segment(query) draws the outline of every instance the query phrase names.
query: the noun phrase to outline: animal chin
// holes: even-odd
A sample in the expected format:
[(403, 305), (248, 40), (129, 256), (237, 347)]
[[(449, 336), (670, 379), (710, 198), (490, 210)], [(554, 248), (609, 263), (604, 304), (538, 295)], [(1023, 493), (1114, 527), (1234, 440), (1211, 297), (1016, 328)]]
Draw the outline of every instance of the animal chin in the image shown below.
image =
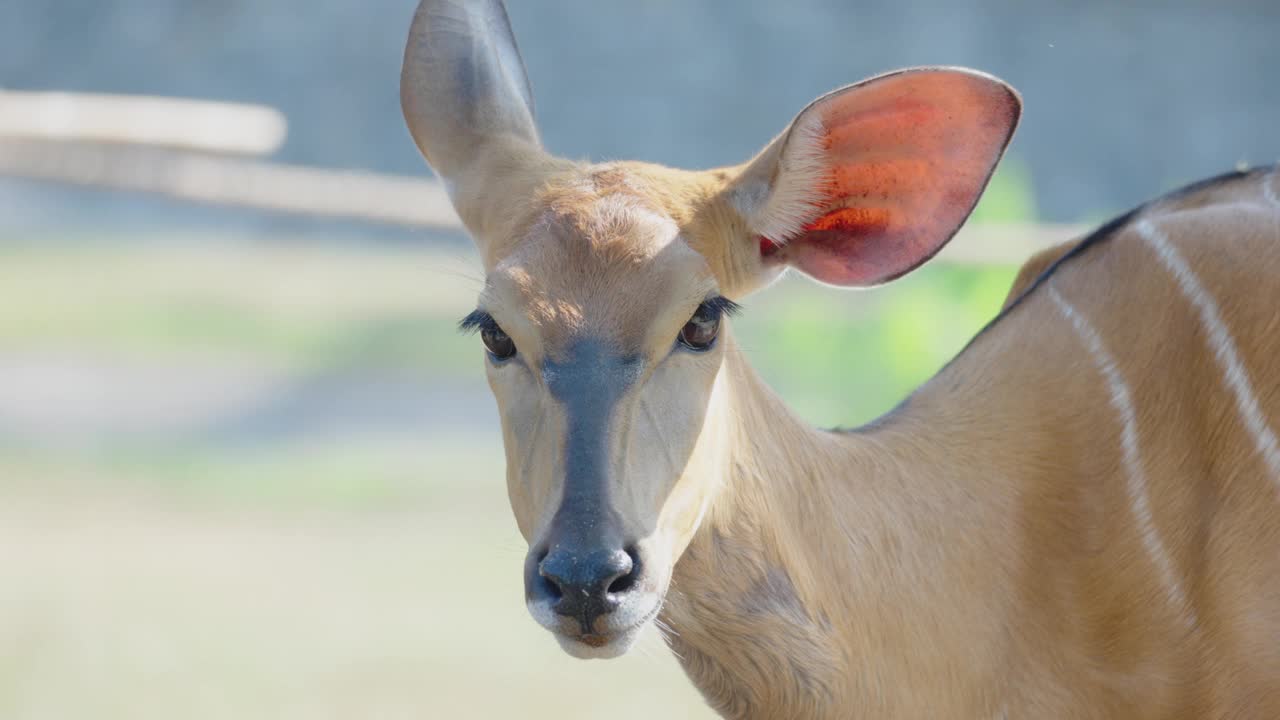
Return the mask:
[(610, 659), (623, 656), (633, 645), (646, 623), (623, 632), (606, 635), (594, 634), (571, 636), (556, 632), (554, 634), (562, 649), (570, 656), (581, 659)]
[(623, 630), (602, 633), (568, 634), (552, 630), (563, 650), (573, 657), (583, 659), (606, 659), (618, 657), (625, 654), (634, 644), (638, 637), (657, 615), (663, 605), (663, 596), (658, 596), (651, 609), (643, 615), (640, 619)]

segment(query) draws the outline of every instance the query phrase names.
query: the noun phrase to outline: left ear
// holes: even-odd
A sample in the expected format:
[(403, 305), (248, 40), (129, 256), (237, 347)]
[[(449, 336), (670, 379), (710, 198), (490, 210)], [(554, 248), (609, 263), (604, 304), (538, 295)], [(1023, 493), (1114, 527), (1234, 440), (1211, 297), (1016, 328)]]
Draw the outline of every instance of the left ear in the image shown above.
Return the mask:
[(873, 286), (903, 275), (935, 255), (957, 231), (976, 204), (1015, 129), (1022, 108), (1019, 96), (1009, 85), (989, 75), (959, 68), (918, 68), (887, 74), (828, 93), (805, 108), (786, 131), (745, 167), (729, 188), (729, 198), (753, 235), (747, 240), (758, 245), (762, 267), (767, 271), (789, 265), (822, 282), (843, 286)]

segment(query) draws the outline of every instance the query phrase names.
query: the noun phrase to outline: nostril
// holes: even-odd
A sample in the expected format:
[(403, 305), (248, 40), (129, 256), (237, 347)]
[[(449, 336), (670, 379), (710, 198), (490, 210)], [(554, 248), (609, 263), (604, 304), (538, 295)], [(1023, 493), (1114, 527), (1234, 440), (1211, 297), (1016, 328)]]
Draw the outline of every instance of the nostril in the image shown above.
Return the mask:
[(640, 575), (641, 565), (638, 552), (635, 546), (629, 546), (625, 550), (627, 560), (620, 566), (621, 574), (609, 584), (607, 591), (610, 595), (628, 592), (634, 587)]
[(615, 594), (624, 593), (630, 590), (635, 585), (636, 577), (636, 573), (632, 572), (618, 578), (611, 583), (606, 591), (610, 594)]
[(548, 573), (544, 564), (550, 550), (544, 550), (537, 556), (535, 564), (538, 570), (536, 581), (540, 587), (541, 593), (547, 598), (552, 601), (559, 601), (563, 596), (563, 592), (560, 586), (559, 581), (554, 574)]

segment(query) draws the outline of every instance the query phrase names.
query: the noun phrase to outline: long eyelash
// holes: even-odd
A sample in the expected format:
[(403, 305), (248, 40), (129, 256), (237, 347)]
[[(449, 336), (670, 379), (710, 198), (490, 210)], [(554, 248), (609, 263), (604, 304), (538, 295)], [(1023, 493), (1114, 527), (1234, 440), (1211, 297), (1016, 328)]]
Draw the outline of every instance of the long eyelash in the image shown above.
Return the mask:
[(491, 315), (483, 310), (477, 309), (458, 322), (458, 331), (465, 334), (470, 334), (482, 331), (493, 331), (499, 329), (498, 325)]
[(706, 300), (702, 303), (702, 307), (716, 316), (724, 315), (733, 316), (740, 312), (742, 308), (741, 305), (723, 296), (716, 296)]
[[(465, 316), (458, 324), (458, 330), (466, 335), (486, 330), (491, 331), (499, 330), (499, 326), (491, 315), (483, 310), (478, 309)], [(741, 305), (723, 296), (715, 296), (704, 301), (701, 307), (715, 316), (725, 315), (733, 316), (739, 313), (742, 309)]]

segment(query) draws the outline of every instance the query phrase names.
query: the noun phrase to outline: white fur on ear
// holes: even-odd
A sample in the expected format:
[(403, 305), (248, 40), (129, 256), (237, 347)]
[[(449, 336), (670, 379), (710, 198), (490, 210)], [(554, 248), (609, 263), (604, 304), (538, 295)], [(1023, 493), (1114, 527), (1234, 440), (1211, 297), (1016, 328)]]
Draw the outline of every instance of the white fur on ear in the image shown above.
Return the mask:
[(751, 231), (780, 245), (797, 235), (823, 212), (823, 204), (826, 199), (823, 188), (828, 178), (829, 169), (826, 157), (825, 139), (827, 132), (819, 112), (806, 112), (796, 119), (792, 126), (753, 161), (731, 194), (730, 201), (745, 220)]

